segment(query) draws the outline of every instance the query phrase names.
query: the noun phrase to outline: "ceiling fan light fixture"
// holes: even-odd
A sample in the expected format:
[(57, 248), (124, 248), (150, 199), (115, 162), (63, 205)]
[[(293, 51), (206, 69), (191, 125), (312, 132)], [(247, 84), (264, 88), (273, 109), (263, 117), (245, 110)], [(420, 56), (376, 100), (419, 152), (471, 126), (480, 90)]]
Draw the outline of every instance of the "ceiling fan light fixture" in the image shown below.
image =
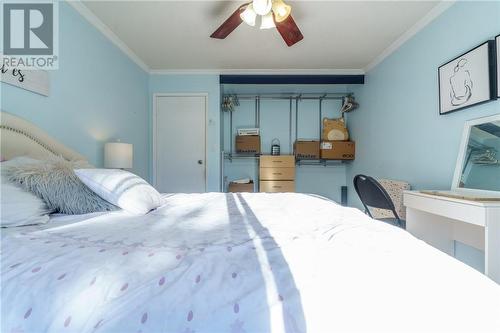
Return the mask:
[(253, 4), (249, 4), (244, 11), (240, 14), (240, 18), (247, 24), (251, 26), (255, 26), (256, 22), (256, 19), (257, 15), (253, 7)]
[(260, 29), (268, 29), (275, 28), (276, 26), (274, 22), (273, 13), (271, 12), (270, 11), (267, 15), (263, 16), (262, 17), (261, 22)]
[(277, 22), (281, 22), (285, 20), (291, 13), (291, 6), (286, 4), (283, 0), (273, 0), (272, 9), (272, 10), (274, 14), (274, 18)]
[(263, 16), (264, 16), (271, 12), (272, 6), (272, 0), (253, 0), (253, 8), (256, 14)]
[(301, 41), (304, 37), (290, 13), (292, 7), (286, 4), (282, 0), (247, 0), (248, 2), (239, 6), (210, 36), (211, 38), (224, 39), (230, 34), (243, 22), (251, 26), (255, 26), (258, 15), (260, 18), (259, 25), (261, 29), (268, 29), (275, 28), (277, 30), (288, 47), (292, 46)]

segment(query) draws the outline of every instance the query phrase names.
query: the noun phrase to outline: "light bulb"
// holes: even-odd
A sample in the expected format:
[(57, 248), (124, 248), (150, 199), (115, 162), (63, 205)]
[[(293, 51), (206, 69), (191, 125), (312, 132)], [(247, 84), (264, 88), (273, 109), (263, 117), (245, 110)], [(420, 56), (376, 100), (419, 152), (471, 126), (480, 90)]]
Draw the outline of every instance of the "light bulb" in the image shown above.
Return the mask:
[(256, 16), (257, 16), (256, 12), (255, 12), (252, 4), (249, 4), (244, 11), (240, 14), (240, 18), (247, 24), (251, 26), (255, 26), (256, 20)]
[(269, 29), (274, 28), (276, 27), (274, 21), (273, 14), (274, 13), (270, 12), (266, 15), (262, 16), (261, 24), (260, 29)]
[(253, 0), (253, 6), (255, 13), (256, 13), (263, 16), (268, 14), (271, 10), (272, 6), (272, 0)]
[(290, 6), (283, 2), (283, 0), (274, 0), (272, 6), (272, 8), (276, 22), (281, 22), (283, 21), (290, 15), (291, 11), (291, 6)]

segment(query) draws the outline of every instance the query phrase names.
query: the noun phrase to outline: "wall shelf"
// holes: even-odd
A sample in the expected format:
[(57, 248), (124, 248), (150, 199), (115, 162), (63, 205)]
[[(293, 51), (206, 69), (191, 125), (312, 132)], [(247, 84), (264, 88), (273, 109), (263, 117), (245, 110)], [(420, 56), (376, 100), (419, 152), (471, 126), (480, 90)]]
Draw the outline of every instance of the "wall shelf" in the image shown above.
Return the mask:
[(299, 166), (324, 166), (322, 167), (338, 166), (343, 165), (350, 162), (352, 160), (329, 160), (321, 159), (319, 160), (296, 160), (296, 165)]
[[(351, 162), (351, 160), (331, 160), (321, 159), (317, 160), (303, 159), (297, 159), (295, 163), (298, 166), (336, 166)], [(251, 155), (247, 155), (234, 153), (224, 153), (224, 159), (231, 161), (234, 159), (251, 159), (258, 160), (262, 154)]]
[(259, 159), (262, 154), (246, 154), (230, 153), (224, 152), (223, 155), (224, 155), (224, 159), (231, 161), (234, 159)]
[[(297, 167), (317, 167), (326, 168), (330, 167), (333, 168), (343, 166), (352, 160), (323, 160), (296, 160), (295, 163)], [(223, 159), (228, 160), (231, 164), (235, 160), (248, 160), (259, 161), (262, 154), (256, 155), (251, 155), (233, 154), (225, 152), (221, 153)], [(224, 184), (228, 181), (224, 171), (224, 163), (222, 163), (221, 170), (221, 178), (224, 180), (222, 185), (224, 190)], [(257, 184), (257, 189), (259, 182), (259, 178), (257, 178), (253, 181)]]

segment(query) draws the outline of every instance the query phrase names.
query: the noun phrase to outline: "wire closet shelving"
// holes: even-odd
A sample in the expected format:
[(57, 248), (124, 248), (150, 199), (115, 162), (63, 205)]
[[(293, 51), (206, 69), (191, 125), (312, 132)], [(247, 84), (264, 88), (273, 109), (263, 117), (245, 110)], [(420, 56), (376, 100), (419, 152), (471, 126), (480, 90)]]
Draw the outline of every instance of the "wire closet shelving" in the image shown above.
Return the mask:
[[(353, 92), (344, 92), (340, 93), (272, 93), (254, 94), (250, 93), (238, 94), (223, 94), (221, 101), (227, 96), (231, 96), (236, 99), (236, 103), (241, 100), (255, 100), (254, 111), (254, 122), (256, 128), (260, 128), (261, 101), (266, 100), (289, 100), (288, 126), (289, 152), (293, 152), (293, 144), (298, 138), (299, 123), (298, 120), (300, 102), (306, 100), (318, 100), (319, 113), (317, 129), (318, 133), (317, 140), (321, 139), (323, 112), (323, 101), (330, 100), (337, 100), (341, 101), (345, 98), (354, 96)], [(256, 154), (252, 155), (235, 153), (233, 149), (233, 141), (234, 137), (233, 124), (233, 112), (238, 112), (221, 109), (221, 114), (229, 113), (229, 150), (225, 151), (224, 143), (221, 153), (221, 187), (224, 187), (224, 160), (228, 160), (231, 162), (235, 159), (243, 159), (258, 160), (262, 154)], [(350, 161), (340, 160), (332, 160), (320, 159), (318, 160), (296, 160), (296, 166), (337, 166)], [(224, 118), (222, 115), (221, 131), (222, 141), (224, 142), (225, 127)], [(295, 127), (293, 130), (293, 119), (295, 119)]]

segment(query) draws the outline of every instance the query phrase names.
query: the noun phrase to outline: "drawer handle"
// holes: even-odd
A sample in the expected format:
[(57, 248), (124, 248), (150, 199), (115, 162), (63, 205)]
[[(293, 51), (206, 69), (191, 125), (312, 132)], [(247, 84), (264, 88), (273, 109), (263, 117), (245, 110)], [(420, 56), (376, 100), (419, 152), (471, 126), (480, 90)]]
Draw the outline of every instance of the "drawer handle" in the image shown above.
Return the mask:
[(271, 187), (275, 188), (282, 188), (282, 186), (280, 186), (279, 186), (276, 185)]
[(276, 163), (282, 163), (282, 161), (280, 160), (274, 160), (271, 162)]
[(282, 173), (271, 173), (274, 175), (282, 175)]

